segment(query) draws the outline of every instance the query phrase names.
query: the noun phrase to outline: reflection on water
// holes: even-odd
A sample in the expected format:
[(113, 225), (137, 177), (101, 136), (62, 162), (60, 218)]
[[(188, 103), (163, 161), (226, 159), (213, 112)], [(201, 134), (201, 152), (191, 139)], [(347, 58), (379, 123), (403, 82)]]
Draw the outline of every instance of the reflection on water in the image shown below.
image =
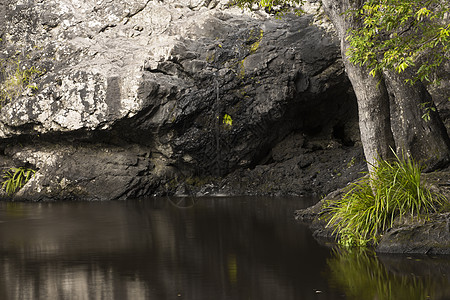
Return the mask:
[(355, 248), (357, 249), (340, 249), (334, 250), (333, 258), (328, 259), (329, 275), (331, 285), (343, 291), (349, 299), (387, 299), (404, 300), (427, 299), (450, 299), (450, 257), (419, 257), (384, 255), (378, 258), (372, 250)]
[(450, 299), (447, 277), (443, 275), (449, 269), (450, 259), (422, 259), (402, 257), (383, 257), (378, 259), (372, 254), (364, 252), (334, 252), (316, 243), (307, 228), (293, 220), (293, 210), (313, 204), (311, 199), (208, 198), (191, 200), (148, 199), (140, 201), (81, 203), (0, 203), (0, 299), (216, 299), (330, 299), (428, 299)]

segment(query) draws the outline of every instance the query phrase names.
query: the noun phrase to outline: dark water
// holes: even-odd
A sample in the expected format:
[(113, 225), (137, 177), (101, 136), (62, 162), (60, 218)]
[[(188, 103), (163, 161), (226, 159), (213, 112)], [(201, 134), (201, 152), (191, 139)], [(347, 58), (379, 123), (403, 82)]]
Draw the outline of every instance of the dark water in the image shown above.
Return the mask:
[(450, 257), (377, 256), (367, 251), (337, 251), (318, 245), (307, 228), (293, 220), (293, 210), (313, 204), (311, 199), (224, 198), (194, 199), (187, 198), (183, 200), (149, 199), (138, 201), (83, 203), (0, 203), (0, 299), (197, 299), (201, 300), (228, 299), (284, 299), (450, 299)]

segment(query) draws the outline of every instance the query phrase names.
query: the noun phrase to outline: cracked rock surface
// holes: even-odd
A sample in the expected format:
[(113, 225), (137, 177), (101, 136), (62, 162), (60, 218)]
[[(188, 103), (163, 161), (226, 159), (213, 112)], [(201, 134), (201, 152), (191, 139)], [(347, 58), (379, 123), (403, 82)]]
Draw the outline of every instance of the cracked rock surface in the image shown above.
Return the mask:
[[(355, 99), (340, 58), (339, 46), (332, 33), (314, 24), (312, 15), (286, 17), (280, 20), (259, 11), (243, 12), (220, 1), (187, 0), (158, 2), (143, 0), (113, 1), (66, 0), (16, 1), (0, 1), (0, 58), (7, 64), (16, 64), (25, 69), (35, 67), (41, 72), (32, 83), (36, 88), (24, 87), (19, 96), (3, 102), (0, 112), (1, 166), (5, 171), (12, 166), (27, 166), (37, 170), (36, 175), (16, 194), (16, 198), (36, 201), (65, 199), (106, 200), (168, 194), (197, 194), (298, 195), (304, 193), (325, 193), (357, 177), (365, 167), (360, 148)], [(3, 72), (0, 80), (6, 81), (9, 73)]]

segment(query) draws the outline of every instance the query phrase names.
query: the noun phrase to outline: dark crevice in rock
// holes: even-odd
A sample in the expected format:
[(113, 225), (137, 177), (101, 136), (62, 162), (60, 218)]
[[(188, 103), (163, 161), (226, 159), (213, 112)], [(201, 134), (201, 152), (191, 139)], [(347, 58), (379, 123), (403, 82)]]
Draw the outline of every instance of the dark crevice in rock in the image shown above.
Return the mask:
[(98, 31), (98, 33), (102, 33), (109, 29), (110, 28), (116, 27), (118, 25), (114, 24), (108, 24), (104, 26)]
[(147, 6), (152, 0), (148, 0), (147, 2), (133, 11), (131, 11), (124, 17), (128, 18), (132, 18), (133, 17), (144, 10)]

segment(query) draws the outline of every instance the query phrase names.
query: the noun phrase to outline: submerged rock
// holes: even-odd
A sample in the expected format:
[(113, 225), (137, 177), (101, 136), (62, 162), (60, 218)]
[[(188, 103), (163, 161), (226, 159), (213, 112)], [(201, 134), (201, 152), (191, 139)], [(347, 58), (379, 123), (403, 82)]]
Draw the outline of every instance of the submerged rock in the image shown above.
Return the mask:
[[(5, 1), (0, 3), (2, 36), (0, 57), (8, 64), (18, 65), (25, 70), (35, 68), (41, 73), (29, 84), (35, 87), (24, 87), (18, 96), (3, 102), (0, 114), (0, 136), (4, 164), (12, 166), (28, 166), (38, 171), (35, 177), (16, 195), (16, 199), (43, 200), (54, 199), (118, 199), (168, 193), (186, 193), (269, 194), (276, 195), (326, 192), (355, 178), (364, 167), (360, 149), (355, 99), (344, 71), (338, 44), (332, 33), (313, 24), (313, 16), (290, 16), (277, 20), (262, 12), (245, 12), (218, 1), (174, 1), (156, 2), (144, 0), (118, 1), (50, 1), (26, 2)], [(11, 74), (5, 71), (2, 79), (4, 83)]]

